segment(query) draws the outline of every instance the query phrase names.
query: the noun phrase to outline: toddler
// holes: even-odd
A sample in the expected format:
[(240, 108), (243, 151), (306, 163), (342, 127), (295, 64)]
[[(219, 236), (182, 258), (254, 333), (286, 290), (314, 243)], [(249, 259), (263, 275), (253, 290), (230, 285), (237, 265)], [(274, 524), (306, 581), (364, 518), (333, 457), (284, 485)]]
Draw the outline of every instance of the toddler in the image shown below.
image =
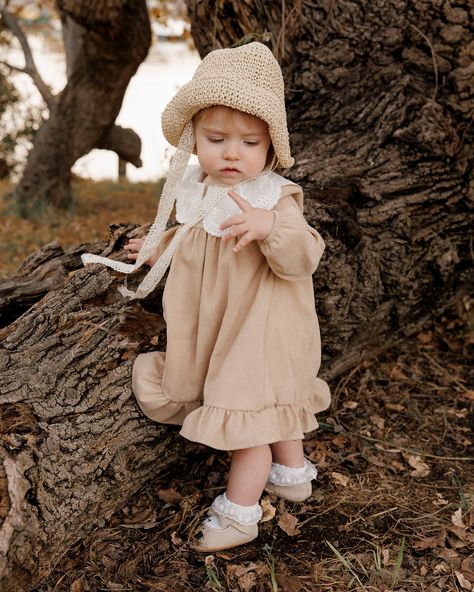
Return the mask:
[[(177, 148), (159, 205), (157, 217), (146, 239), (132, 239), (125, 247), (132, 265), (85, 254), (84, 262), (100, 262), (128, 273), (144, 263), (152, 267), (135, 293), (123, 288), (121, 293), (131, 298), (144, 297), (155, 287), (171, 262), (162, 305), (167, 326), (167, 351), (139, 354), (133, 367), (133, 389), (142, 411), (154, 421), (181, 425), (182, 436), (217, 449), (233, 451), (226, 491), (215, 499), (202, 526), (202, 536), (196, 543), (197, 550), (210, 552), (241, 545), (256, 538), (262, 513), (259, 500), (264, 490), (291, 501), (303, 501), (311, 495), (311, 482), (317, 470), (304, 458), (302, 436), (318, 427), (314, 414), (328, 407), (330, 399), (328, 385), (316, 376), (320, 363), (320, 339), (311, 277), (325, 248), (322, 238), (304, 221), (302, 189), (273, 171), (275, 167), (289, 168), (294, 162), (289, 148), (282, 71), (268, 47), (255, 42), (240, 47), (213, 51), (203, 59), (191, 81), (179, 90), (161, 116), (166, 139)], [(165, 232), (165, 226), (174, 204), (179, 225)], [(196, 152), (199, 165), (187, 166), (190, 152)]]

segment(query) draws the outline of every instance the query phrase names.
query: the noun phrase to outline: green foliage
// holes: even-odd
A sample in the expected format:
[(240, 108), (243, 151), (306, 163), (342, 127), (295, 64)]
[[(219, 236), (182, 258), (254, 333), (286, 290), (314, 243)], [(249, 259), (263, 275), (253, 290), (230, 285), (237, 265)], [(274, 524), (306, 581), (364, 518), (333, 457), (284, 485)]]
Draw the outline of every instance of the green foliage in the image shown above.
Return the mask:
[[(4, 178), (17, 171), (24, 163), (35, 133), (41, 124), (44, 115), (43, 110), (38, 107), (26, 107), (25, 103), (14, 84), (13, 79), (14, 71), (5, 64), (0, 63), (0, 179)], [(9, 31), (5, 29), (0, 20), (0, 48), (5, 55), (11, 44), (12, 37)]]

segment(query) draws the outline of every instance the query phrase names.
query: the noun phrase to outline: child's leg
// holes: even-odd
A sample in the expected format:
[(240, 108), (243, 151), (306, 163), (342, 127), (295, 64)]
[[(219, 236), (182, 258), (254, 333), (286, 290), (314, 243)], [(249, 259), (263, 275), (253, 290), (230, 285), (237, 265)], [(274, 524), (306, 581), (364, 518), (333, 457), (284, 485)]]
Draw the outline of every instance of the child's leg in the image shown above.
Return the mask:
[(290, 467), (304, 467), (304, 454), (302, 440), (292, 440), (290, 441), (283, 441), (274, 443), (270, 445), (273, 459), (273, 462)]
[(250, 506), (256, 504), (260, 498), (269, 475), (272, 461), (272, 454), (269, 445), (263, 445), (251, 448), (237, 450), (232, 452), (232, 458), (226, 494), (228, 499), (234, 503), (244, 506)]
[(302, 440), (294, 440), (290, 441), (282, 441), (274, 443), (270, 445), (273, 457), (273, 460), (268, 482), (265, 487), (266, 491), (293, 502), (299, 501), (303, 501), (310, 497), (312, 492), (311, 480), (317, 477), (317, 471), (309, 461), (305, 460)]
[(268, 478), (272, 462), (272, 456), (269, 444), (250, 448), (233, 451), (228, 483), (226, 492), (215, 499), (209, 512), (209, 517), (203, 522), (203, 535), (196, 548), (200, 551), (209, 552), (232, 547), (247, 543), (256, 538), (258, 534), (257, 524), (263, 514), (258, 502)]

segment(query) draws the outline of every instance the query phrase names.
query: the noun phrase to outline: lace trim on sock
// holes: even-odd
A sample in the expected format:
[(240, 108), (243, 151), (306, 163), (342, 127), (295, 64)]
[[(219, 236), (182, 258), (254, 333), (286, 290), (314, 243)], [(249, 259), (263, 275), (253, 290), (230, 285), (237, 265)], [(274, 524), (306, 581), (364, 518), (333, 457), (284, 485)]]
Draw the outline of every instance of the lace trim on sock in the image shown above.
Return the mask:
[(272, 465), (268, 481), (269, 482), (276, 485), (295, 485), (309, 482), (317, 477), (318, 473), (315, 467), (306, 458), (303, 467), (288, 467), (288, 466), (276, 463), (272, 463)]
[(242, 506), (228, 500), (225, 493), (215, 498), (211, 506), (215, 512), (237, 522), (242, 525), (246, 526), (258, 523), (262, 516), (262, 509), (258, 503), (252, 506)]

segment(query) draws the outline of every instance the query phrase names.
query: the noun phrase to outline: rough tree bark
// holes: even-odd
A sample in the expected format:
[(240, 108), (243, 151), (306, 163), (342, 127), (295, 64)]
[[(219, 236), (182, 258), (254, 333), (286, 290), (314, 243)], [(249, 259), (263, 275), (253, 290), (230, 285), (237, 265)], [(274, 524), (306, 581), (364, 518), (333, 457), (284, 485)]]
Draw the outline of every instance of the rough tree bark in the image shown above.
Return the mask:
[[(362, 3), (345, 0), (325, 0), (278, 3), (219, 1), (214, 3), (188, 2), (197, 46), (202, 54), (215, 46), (232, 44), (247, 34), (269, 39), (282, 61), (287, 85), (289, 123), (297, 165), (288, 174), (305, 188), (308, 220), (321, 230), (328, 248), (315, 279), (315, 290), (325, 349), (325, 378), (336, 377), (397, 335), (409, 333), (425, 316), (436, 313), (457, 290), (465, 289), (472, 272), (468, 234), (472, 220), (472, 141), (474, 130), (469, 124), (474, 110), (474, 43), (472, 39), (474, 9), (468, 2), (383, 0)], [(159, 291), (142, 304), (124, 304), (116, 295), (117, 277), (104, 268), (76, 269), (78, 252), (63, 254), (51, 248), (25, 266), (24, 270), (0, 295), (32, 293), (30, 269), (38, 267), (38, 274), (63, 267), (60, 283), (0, 334), (0, 400), (4, 435), (1, 440), (0, 511), (0, 571), (7, 590), (23, 589), (48, 573), (66, 547), (87, 534), (100, 514), (107, 516), (170, 459), (180, 441), (170, 430), (154, 425), (139, 415), (130, 392), (130, 369), (136, 352), (157, 347), (163, 338)], [(119, 250), (123, 237), (119, 228), (106, 252)], [(13, 301), (8, 314), (15, 316)]]
[[(123, 244), (125, 229), (117, 228), (108, 247), (104, 250), (104, 243), (84, 245), (65, 254), (57, 246), (51, 245), (26, 261), (19, 276), (29, 281), (26, 291), (31, 296), (33, 285), (40, 293), (50, 286), (34, 279), (63, 276), (62, 281), (19, 319), (0, 330), (0, 427), (0, 589), (10, 592), (25, 592), (49, 573), (71, 544), (87, 535), (93, 526), (103, 522), (149, 479), (171, 464), (178, 455), (195, 448), (176, 436), (177, 431), (148, 421), (138, 409), (130, 389), (130, 370), (137, 352), (155, 348), (162, 339), (164, 323), (160, 314), (161, 288), (146, 302), (152, 313), (139, 304), (125, 304), (116, 288), (124, 279), (115, 277), (104, 268), (80, 269), (79, 253), (86, 251), (109, 253)], [(140, 274), (130, 282), (137, 282)]]
[(151, 42), (150, 25), (145, 0), (88, 1), (58, 0), (57, 5), (62, 16), (67, 61), (68, 81), (55, 104), (50, 104), (50, 116), (37, 133), (22, 178), (15, 191), (19, 210), (23, 215), (28, 216), (47, 205), (63, 208), (70, 207), (72, 200), (70, 188), (71, 168), (76, 160), (94, 148), (115, 150), (120, 158), (140, 167), (141, 140), (133, 130), (114, 126), (128, 83), (147, 53)]
[(307, 219), (321, 231), (328, 248), (315, 278), (315, 293), (321, 326), (328, 376), (336, 376), (352, 366), (383, 342), (385, 347), (396, 332), (408, 334), (427, 316), (442, 308), (457, 290), (472, 284), (472, 238), (474, 189), (473, 171), (474, 103), (474, 4), (468, 0), (400, 0), (356, 2), (349, 0), (330, 0), (279, 2), (224, 0), (210, 3), (188, 0), (193, 36), (201, 54), (253, 34), (257, 40), (267, 39), (282, 62), (286, 84), (289, 127), (296, 164), (287, 174), (305, 189)]

